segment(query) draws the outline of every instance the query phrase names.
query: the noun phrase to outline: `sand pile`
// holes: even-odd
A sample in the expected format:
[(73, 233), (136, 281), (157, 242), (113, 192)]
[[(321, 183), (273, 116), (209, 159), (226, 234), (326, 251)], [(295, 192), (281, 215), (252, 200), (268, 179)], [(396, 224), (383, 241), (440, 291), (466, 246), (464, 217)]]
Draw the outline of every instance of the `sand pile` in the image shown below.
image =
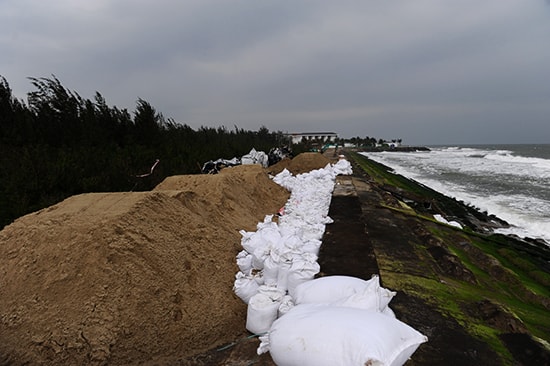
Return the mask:
[(324, 168), (328, 164), (332, 162), (320, 153), (312, 152), (308, 152), (300, 154), (293, 159), (284, 159), (279, 162), (268, 168), (268, 172), (273, 175), (275, 175), (286, 169), (295, 175), (308, 172), (312, 170)]
[(169, 177), (152, 192), (97, 193), (74, 196), (54, 206), (20, 218), (0, 232), (0, 363), (19, 364), (105, 364), (165, 363), (176, 360), (234, 340), (244, 332), (246, 305), (231, 291), (236, 271), (235, 255), (241, 250), (239, 229), (253, 230), (266, 214), (275, 213), (288, 200), (288, 192), (271, 181), (261, 166), (239, 166), (223, 170), (220, 175), (193, 175)]

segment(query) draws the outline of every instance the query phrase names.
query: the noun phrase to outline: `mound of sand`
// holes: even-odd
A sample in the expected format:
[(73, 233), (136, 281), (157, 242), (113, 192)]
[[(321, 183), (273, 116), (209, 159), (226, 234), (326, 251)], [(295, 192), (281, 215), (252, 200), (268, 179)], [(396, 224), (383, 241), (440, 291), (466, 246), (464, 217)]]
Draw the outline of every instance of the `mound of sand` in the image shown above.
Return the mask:
[(259, 165), (225, 168), (219, 175), (193, 175), (169, 177), (151, 192), (97, 193), (74, 196), (54, 206), (20, 218), (0, 232), (0, 363), (17, 364), (126, 364), (171, 362), (234, 340), (244, 332), (246, 306), (233, 294), (232, 287), (237, 268), (234, 256), (241, 250), (239, 229), (253, 230), (266, 214), (275, 213), (288, 200), (288, 192), (271, 181)]
[(332, 162), (329, 159), (321, 154), (316, 152), (308, 152), (300, 154), (293, 159), (284, 159), (279, 162), (268, 168), (268, 173), (275, 175), (286, 169), (295, 175), (308, 172), (312, 170), (324, 168), (328, 164)]

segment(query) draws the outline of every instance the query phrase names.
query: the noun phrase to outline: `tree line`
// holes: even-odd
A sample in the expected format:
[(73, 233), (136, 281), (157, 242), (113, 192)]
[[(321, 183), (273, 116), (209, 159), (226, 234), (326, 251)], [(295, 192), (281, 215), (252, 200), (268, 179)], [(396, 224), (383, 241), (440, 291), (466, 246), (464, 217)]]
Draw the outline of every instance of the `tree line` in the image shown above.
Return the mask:
[[(0, 75), (0, 213), (0, 229), (18, 217), (56, 203), (72, 195), (88, 192), (142, 191), (151, 189), (168, 176), (199, 173), (203, 163), (211, 159), (239, 157), (249, 152), (253, 148), (268, 152), (271, 148), (286, 145), (288, 141), (282, 132), (271, 132), (263, 126), (257, 131), (249, 131), (235, 127), (231, 130), (224, 127), (201, 127), (195, 130), (186, 124), (181, 124), (163, 116), (147, 101), (138, 98), (134, 112), (108, 105), (105, 99), (98, 91), (92, 99), (82, 98), (77, 92), (66, 89), (55, 76), (48, 78), (29, 78), (34, 90), (28, 93), (26, 102), (15, 98), (6, 79)], [(153, 174), (148, 174), (158, 158)]]
[(347, 139), (342, 139), (340, 140), (342, 144), (349, 143), (357, 147), (368, 147), (385, 146), (389, 146), (390, 142), (394, 144), (401, 144), (403, 139), (393, 139), (389, 141), (379, 138), (371, 137), (367, 136), (363, 138), (358, 136)]

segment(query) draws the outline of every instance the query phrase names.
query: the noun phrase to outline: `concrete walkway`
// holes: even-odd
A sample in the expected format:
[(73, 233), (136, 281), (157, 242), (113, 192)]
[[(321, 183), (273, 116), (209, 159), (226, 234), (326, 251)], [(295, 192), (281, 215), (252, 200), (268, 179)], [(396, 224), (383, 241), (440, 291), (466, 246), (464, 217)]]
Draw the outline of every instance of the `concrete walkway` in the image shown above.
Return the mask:
[(365, 225), (360, 201), (354, 183), (355, 179), (350, 176), (338, 176), (329, 211), (329, 216), (335, 221), (331, 224), (327, 225), (320, 252), (318, 261), (321, 267), (321, 275), (346, 275), (361, 278), (367, 280), (379, 272), (375, 254), (371, 243), (365, 231)]

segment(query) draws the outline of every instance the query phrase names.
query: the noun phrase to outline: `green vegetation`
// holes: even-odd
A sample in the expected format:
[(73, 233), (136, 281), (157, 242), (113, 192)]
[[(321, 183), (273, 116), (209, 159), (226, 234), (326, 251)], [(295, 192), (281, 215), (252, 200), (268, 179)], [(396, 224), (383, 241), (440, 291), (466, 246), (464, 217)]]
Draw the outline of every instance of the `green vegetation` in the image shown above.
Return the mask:
[[(271, 133), (264, 126), (257, 131), (247, 131), (235, 127), (233, 131), (222, 127), (216, 128), (204, 127), (194, 130), (187, 125), (177, 123), (158, 112), (145, 100), (139, 99), (133, 112), (109, 106), (101, 94), (97, 92), (92, 100), (86, 99), (63, 87), (57, 78), (30, 78), (35, 90), (28, 94), (28, 103), (15, 99), (6, 80), (0, 77), (0, 197), (0, 228), (23, 215), (54, 204), (71, 195), (87, 192), (149, 190), (169, 175), (199, 173), (203, 163), (220, 158), (230, 159), (244, 155), (252, 148), (267, 152), (272, 148), (288, 144), (282, 132)], [(140, 178), (135, 176), (149, 172), (156, 159), (161, 160), (151, 176)]]

